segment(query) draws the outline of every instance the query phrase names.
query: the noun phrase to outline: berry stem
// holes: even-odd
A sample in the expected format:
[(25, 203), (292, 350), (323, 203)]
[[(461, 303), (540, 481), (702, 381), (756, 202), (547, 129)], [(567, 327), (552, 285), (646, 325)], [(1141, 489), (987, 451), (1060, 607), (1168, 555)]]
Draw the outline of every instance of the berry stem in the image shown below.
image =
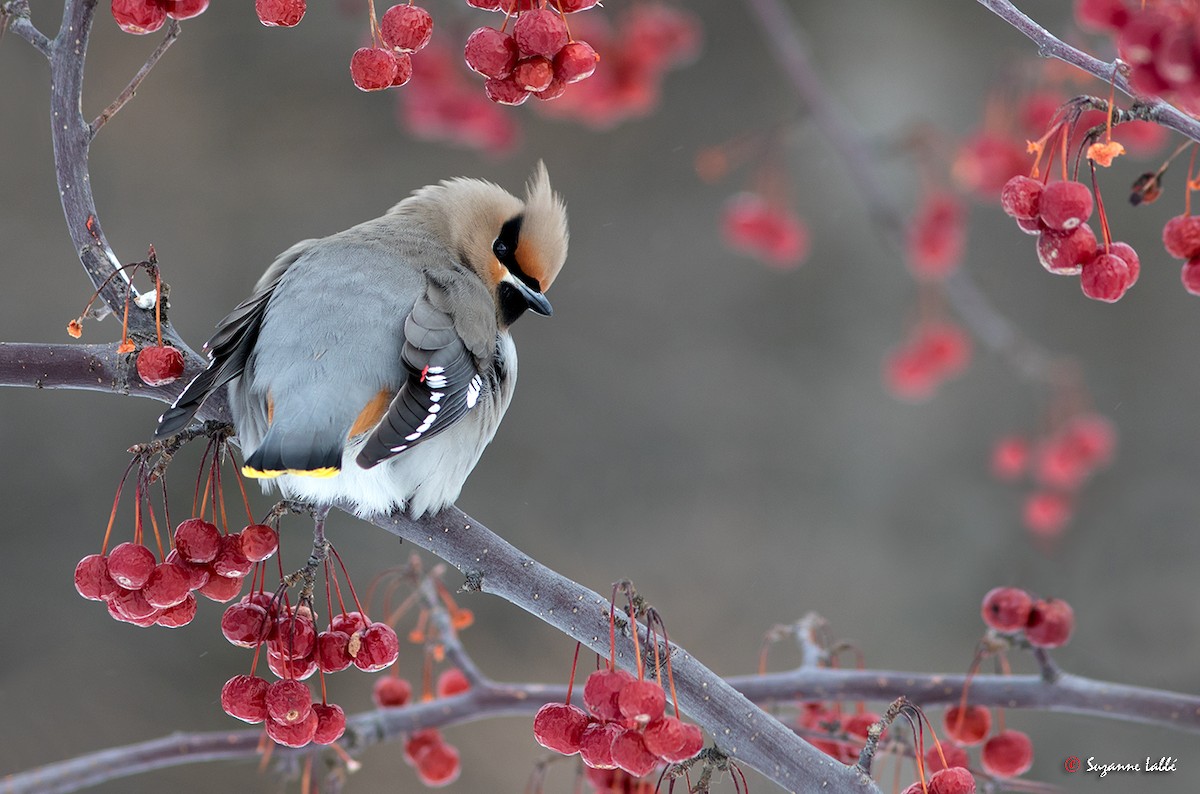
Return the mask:
[(1110, 227), (1101, 192), (1098, 187), (1097, 183), (1095, 162), (1089, 159), (1089, 166), (1091, 174), (1092, 190), (1096, 200), (1097, 209), (1101, 224), (1105, 253), (1108, 253), (1111, 246), (1111, 234)]
[(573, 657), (572, 666), (566, 694), (565, 703), (570, 704), (572, 698), (573, 688), (582, 642), (577, 641)]
[(343, 574), (347, 580), (348, 589), (349, 588), (357, 610), (366, 617), (366, 613), (363, 609), (359, 601), (349, 574), (340, 556), (335, 547), (330, 544), (329, 549), (337, 561), (342, 570)]
[(115, 496), (103, 540), (100, 554), (104, 556), (106, 553), (117, 511), (122, 491), (136, 459), (132, 459), (128, 465), (119, 483)]
[(248, 500), (248, 497), (244, 485), (244, 481), (235, 459), (233, 468), (238, 486), (242, 497), (248, 520), (248, 524), (254, 524), (255, 522)]

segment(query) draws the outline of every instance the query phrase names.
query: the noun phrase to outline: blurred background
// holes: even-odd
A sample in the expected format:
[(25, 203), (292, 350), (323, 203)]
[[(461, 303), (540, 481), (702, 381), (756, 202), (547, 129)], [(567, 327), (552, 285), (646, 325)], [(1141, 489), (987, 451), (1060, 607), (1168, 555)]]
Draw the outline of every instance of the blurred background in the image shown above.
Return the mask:
[[(1173, 172), (1160, 204), (1133, 212), (1121, 198), (1133, 177), (1161, 161), (1124, 159), (1103, 176), (1116, 235), (1141, 250), (1143, 274), (1136, 290), (1112, 307), (1082, 298), (1076, 280), (1051, 278), (1037, 265), (1032, 244), (992, 203), (972, 204), (965, 267), (999, 309), (1032, 338), (1080, 362), (1095, 406), (1119, 426), (1117, 458), (1082, 491), (1072, 524), (1051, 552), (1031, 544), (1019, 515), (1026, 488), (998, 482), (988, 472), (993, 440), (1042, 425), (1048, 395), (980, 349), (967, 373), (918, 406), (893, 399), (883, 388), (880, 362), (911, 326), (918, 291), (895, 250), (883, 242), (835, 154), (810, 126), (743, 3), (693, 0), (706, 42), (694, 63), (667, 75), (653, 113), (604, 131), (515, 108), (522, 139), (505, 157), (415, 139), (397, 125), (397, 91), (364, 95), (350, 84), (346, 63), (366, 32), (365, 14), (318, 2), (295, 30), (264, 29), (249, 3), (217, 3), (195, 21), (94, 145), (90, 174), (105, 228), (120, 258), (136, 262), (153, 243), (172, 289), (174, 324), (197, 347), (281, 249), (376, 216), (414, 188), (451, 175), (484, 176), (516, 191), (540, 157), (571, 210), (571, 257), (552, 291), (554, 319), (526, 318), (516, 326), (521, 382), (506, 420), (458, 504), (540, 561), (599, 591), (626, 576), (665, 614), (672, 636), (722, 675), (753, 672), (763, 631), (815, 609), (862, 648), (871, 667), (963, 673), (982, 629), (978, 602), (989, 587), (1009, 583), (1068, 599), (1076, 609), (1077, 633), (1056, 658), (1076, 674), (1195, 693), (1200, 690), (1200, 548), (1198, 308), (1158, 241), (1162, 222), (1181, 211), (1182, 175)], [(0, 566), (0, 775), (169, 732), (235, 729), (216, 700), (222, 683), (249, 660), (219, 636), (220, 607), (205, 601), (194, 624), (177, 633), (118, 624), (71, 587), (75, 562), (98, 549), (128, 445), (148, 438), (161, 405), (91, 393), (0, 390), (0, 447), (9, 450), (0, 489), (10, 519)], [(933, 125), (952, 141), (977, 130), (997, 77), (1034, 51), (1028, 42), (975, 3), (792, 2), (823, 79), (882, 154), (876, 172), (891, 195), (911, 212), (921, 181), (898, 145), (916, 125)], [(48, 65), (12, 34), (0, 41), (0, 235), (5, 282), (0, 340), (69, 342), (63, 329), (90, 294), (62, 225), (47, 129)], [(811, 253), (801, 269), (774, 269), (725, 247), (718, 221), (724, 201), (754, 178), (751, 163), (712, 183), (697, 178), (696, 154), (746, 133), (779, 130), (772, 168), (786, 177), (811, 232)], [(1029, 777), (1087, 792), (1107, 782), (1062, 773), (1066, 755), (1123, 761), (1168, 755), (1180, 758), (1176, 774), (1136, 778), (1139, 792), (1194, 792), (1200, 768), (1195, 736), (1065, 715), (1010, 712), (1007, 723), (1033, 735), (1036, 759)], [(463, 642), (494, 679), (566, 682), (573, 644), (499, 599), (463, 597), (478, 618)], [(521, 791), (539, 751), (526, 720), (491, 720), (446, 731), (463, 756), (463, 775), (448, 791)], [(159, 39), (121, 34), (102, 3), (88, 60), (85, 111), (93, 116), (121, 89)], [(180, 768), (109, 784), (102, 792), (280, 791), (285, 786), (248, 763)], [(340, 514), (330, 533), (360, 584), (414, 549)], [(370, 751), (348, 791), (421, 790), (396, 745)], [(448, 49), (493, 16), (437, 3), (431, 8)], [(331, 697), (351, 712), (370, 707), (370, 679), (348, 673), (331, 678)], [(1069, 29), (1069, 4), (1038, 2), (1026, 9), (1054, 31)], [(196, 459), (183, 457), (170, 474), (178, 506), (190, 491)], [(34, 20), (47, 33), (58, 29), (57, 2), (34, 2)], [(86, 324), (84, 342), (117, 339), (118, 323)], [(399, 661), (407, 678), (419, 675), (419, 653), (409, 646)], [(571, 791), (569, 771), (552, 772), (546, 791)], [(789, 648), (772, 655), (777, 670), (797, 662)], [(630, 0), (584, 14), (619, 17)], [(932, 159), (944, 170), (954, 146), (943, 146)], [(304, 520), (284, 522), (303, 547)]]

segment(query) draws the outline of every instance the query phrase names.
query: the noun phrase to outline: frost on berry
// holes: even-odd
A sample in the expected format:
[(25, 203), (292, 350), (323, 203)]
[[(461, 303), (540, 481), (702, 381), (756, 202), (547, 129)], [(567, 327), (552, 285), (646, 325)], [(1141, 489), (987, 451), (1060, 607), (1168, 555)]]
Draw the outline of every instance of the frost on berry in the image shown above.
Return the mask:
[(272, 673), (281, 678), (302, 681), (307, 679), (317, 672), (318, 667), (314, 658), (310, 657), (295, 659), (288, 659), (268, 649), (267, 658), (268, 666)]
[(159, 30), (165, 22), (167, 14), (164, 4), (158, 0), (112, 0), (111, 11), (116, 22), (123, 31), (134, 34), (147, 34)]
[(1190, 215), (1182, 215), (1170, 218), (1164, 226), (1162, 235), (1164, 248), (1173, 257), (1179, 259), (1188, 259), (1200, 255), (1200, 216)]
[(628, 683), (635, 682), (636, 678), (632, 674), (620, 669), (600, 669), (591, 673), (585, 683), (583, 697), (585, 705), (590, 712), (601, 720), (617, 721), (622, 718), (618, 700), (622, 688)]
[(471, 687), (469, 682), (463, 672), (454, 666), (443, 671), (438, 677), (435, 688), (436, 693), (438, 697), (451, 697), (469, 691)]
[(108, 559), (108, 573), (117, 584), (128, 590), (139, 590), (147, 583), (156, 566), (156, 560), (153, 552), (143, 545), (126, 542), (118, 545), (110, 553)]
[(467, 39), (464, 52), (465, 61), (472, 70), (488, 78), (502, 78), (510, 75), (518, 60), (518, 45), (512, 36), (490, 27), (481, 27), (471, 33)]
[(231, 716), (251, 724), (263, 723), (267, 716), (266, 695), (269, 683), (264, 679), (248, 675), (237, 675), (227, 681), (221, 692), (221, 704), (224, 711)]
[(490, 100), (498, 104), (517, 106), (523, 104), (528, 98), (530, 94), (527, 90), (517, 83), (513, 75), (502, 78), (488, 78), (484, 84), (485, 94)]
[(1005, 213), (1017, 220), (1030, 220), (1038, 217), (1038, 211), (1043, 185), (1039, 181), (1023, 175), (1013, 176), (1005, 185), (1001, 194), (1001, 206)]
[(198, 606), (196, 598), (192, 593), (188, 593), (183, 602), (177, 605), (162, 610), (155, 620), (155, 624), (167, 628), (178, 628), (188, 624), (194, 619)]
[(297, 748), (306, 746), (313, 741), (318, 727), (319, 719), (317, 713), (310, 708), (306, 717), (299, 721), (294, 723), (279, 722), (272, 719), (265, 720), (265, 726), (267, 735), (278, 744), (288, 747)]
[(584, 764), (591, 768), (600, 769), (613, 769), (617, 768), (612, 755), (612, 746), (616, 736), (625, 731), (619, 724), (612, 722), (592, 722), (587, 725), (580, 738), (579, 752)]
[(124, 622), (137, 623), (144, 620), (156, 618), (158, 610), (149, 603), (141, 590), (128, 590), (121, 588), (113, 597), (106, 602), (112, 615), (117, 619)]
[(600, 59), (599, 55), (591, 45), (584, 41), (577, 40), (568, 43), (557, 52), (553, 59), (554, 75), (568, 85), (585, 79), (593, 74)]
[(1195, 257), (1188, 260), (1183, 266), (1181, 270), (1181, 281), (1186, 291), (1190, 294), (1200, 296), (1200, 257)]
[(611, 748), (611, 756), (614, 764), (619, 768), (636, 777), (641, 777), (646, 775), (657, 767), (660, 760), (646, 748), (641, 733), (637, 730), (628, 728), (623, 730), (614, 737)]
[(297, 25), (303, 17), (306, 11), (306, 0), (256, 0), (255, 5), (257, 15), (261, 23), (266, 26), (274, 26), (289, 27)]
[(1032, 599), (1024, 590), (1013, 587), (997, 587), (988, 592), (983, 599), (981, 610), (982, 618), (988, 626), (999, 631), (1009, 632), (1016, 631), (1025, 627), (1032, 604)]
[(1064, 180), (1048, 184), (1043, 190), (1039, 204), (1039, 218), (1050, 229), (1058, 231), (1068, 231), (1077, 227), (1090, 217), (1093, 207), (1093, 198), (1090, 188), (1079, 182)]
[(156, 566), (150, 577), (144, 586), (143, 591), (149, 603), (157, 608), (163, 609), (175, 606), (183, 602), (189, 594), (191, 577), (189, 573), (183, 566), (170, 562), (165, 562)]
[(529, 92), (538, 93), (548, 89), (554, 77), (554, 69), (551, 61), (545, 57), (533, 56), (519, 61), (512, 72), (512, 80), (520, 87)]
[(212, 570), (219, 576), (230, 577), (243, 577), (249, 574), (253, 568), (253, 562), (248, 559), (243, 552), (242, 537), (236, 534), (222, 536), (217, 554), (211, 563)]
[(1092, 260), (1084, 263), (1081, 274), (1081, 289), (1086, 296), (1094, 300), (1111, 303), (1120, 299), (1127, 291), (1131, 282), (1131, 274), (1129, 266), (1123, 258), (1111, 253), (1100, 253)]
[(317, 718), (317, 723), (312, 740), (315, 744), (328, 745), (338, 740), (346, 731), (346, 718), (344, 710), (336, 704), (314, 704), (313, 710)]
[(550, 750), (569, 756), (579, 752), (583, 733), (590, 720), (585, 712), (574, 705), (561, 703), (547, 703), (540, 708), (533, 721), (533, 731), (535, 740), (542, 746)]
[(168, 346), (151, 346), (142, 349), (139, 353), (136, 360), (136, 369), (141, 380), (147, 385), (152, 387), (170, 384), (183, 375), (185, 367), (184, 355), (178, 349)]
[(1121, 242), (1112, 242), (1108, 248), (1108, 252), (1123, 259), (1129, 268), (1128, 287), (1131, 288), (1135, 285), (1139, 278), (1140, 274), (1140, 259), (1137, 253), (1129, 244)]
[(407, 53), (395, 52), (392, 54), (396, 64), (396, 73), (391, 83), (391, 87), (399, 87), (407, 84), (411, 79), (413, 75), (413, 65), (411, 57)]
[(387, 675), (378, 677), (373, 687), (373, 700), (378, 707), (400, 707), (405, 705), (411, 700), (412, 688), (408, 681), (398, 676)]
[(1017, 777), (1030, 769), (1033, 762), (1033, 747), (1030, 738), (1023, 732), (1009, 729), (1001, 732), (989, 738), (982, 748), (981, 760), (984, 770), (994, 776), (1004, 778)]
[(215, 525), (198, 518), (191, 518), (180, 523), (176, 530), (174, 538), (175, 547), (183, 558), (194, 563), (205, 563), (210, 562), (216, 557), (221, 545), (221, 534)]
[(1064, 233), (1048, 229), (1040, 233), (1037, 245), (1038, 260), (1048, 272), (1058, 275), (1080, 275), (1084, 265), (1094, 259), (1097, 253), (1098, 245), (1094, 233), (1086, 223)]
[(314, 653), (314, 658), (320, 670), (324, 673), (334, 673), (348, 668), (353, 662), (348, 649), (350, 635), (342, 631), (327, 630), (319, 633), (316, 638), (316, 647)]
[(386, 11), (380, 20), (380, 35), (388, 46), (405, 53), (417, 52), (427, 46), (431, 38), (433, 29), (433, 20), (429, 12), (420, 6), (401, 4), (393, 6)]
[(99, 601), (109, 599), (117, 594), (118, 586), (111, 578), (108, 571), (107, 559), (103, 556), (98, 554), (85, 556), (77, 565), (74, 575), (75, 586), (80, 595), (89, 600)]
[(569, 37), (564, 20), (555, 12), (547, 7), (523, 12), (518, 16), (513, 29), (513, 35), (522, 56), (538, 55), (552, 59), (558, 51), (569, 42)]
[(964, 707), (957, 705), (947, 708), (944, 715), (943, 725), (946, 732), (954, 741), (964, 746), (973, 746), (983, 741), (990, 731), (991, 723), (991, 713), (986, 707), (968, 704)]
[[(926, 771), (931, 774), (947, 768), (968, 766), (969, 758), (967, 751), (961, 747), (951, 742), (942, 742), (940, 746), (942, 751), (940, 755), (936, 745), (929, 747), (924, 754), (924, 759), (926, 766)], [(945, 758), (945, 764), (942, 760), (943, 754)]]
[(186, 20), (197, 16), (207, 10), (209, 4), (209, 0), (163, 0), (163, 4), (169, 17), (178, 20)]
[(244, 600), (227, 608), (223, 614), (221, 622), (221, 629), (224, 636), (229, 642), (237, 646), (251, 648), (266, 640), (270, 632), (272, 624), (264, 608)]
[(302, 722), (308, 718), (312, 710), (311, 692), (306, 684), (293, 680), (281, 680), (270, 683), (265, 694), (265, 702), (268, 714), (273, 721), (283, 724), (294, 725)]
[(920, 279), (942, 279), (959, 266), (965, 246), (965, 211), (958, 199), (947, 193), (933, 193), (923, 201), (909, 227), (907, 239), (907, 258), (911, 272)]
[(279, 548), (279, 539), (277, 531), (270, 526), (259, 524), (252, 524), (245, 527), (239, 534), (241, 542), (241, 553), (251, 562), (260, 562), (271, 557)]
[(665, 692), (660, 684), (650, 680), (636, 680), (625, 683), (619, 691), (617, 701), (620, 713), (623, 718), (643, 726), (663, 716), (666, 702)]
[(277, 617), (269, 646), (272, 652), (284, 659), (301, 660), (307, 659), (313, 655), (316, 643), (316, 630), (311, 618), (302, 614), (290, 613)]
[(704, 735), (700, 726), (689, 723), (679, 723), (682, 740), (680, 747), (676, 750), (667, 751), (662, 754), (663, 759), (672, 763), (681, 763), (694, 757), (704, 748)]
[(396, 76), (397, 64), (392, 52), (386, 49), (373, 47), (364, 47), (355, 51), (350, 61), (350, 72), (354, 85), (364, 91), (375, 91), (389, 88)]
[(399, 640), (394, 630), (387, 624), (376, 622), (367, 627), (362, 633), (360, 646), (357, 654), (353, 655), (353, 661), (356, 667), (367, 672), (373, 672), (384, 669), (395, 662), (399, 653)]
[(598, 5), (599, 0), (551, 0), (551, 5), (558, 8), (564, 13), (570, 14), (590, 9)]
[(953, 767), (939, 771), (929, 778), (928, 788), (929, 794), (973, 794), (977, 791), (975, 781), (969, 770), (963, 767)]
[(1035, 601), (1030, 611), (1025, 630), (1028, 641), (1036, 647), (1055, 648), (1066, 644), (1073, 630), (1074, 622), (1073, 608), (1065, 601), (1053, 598)]

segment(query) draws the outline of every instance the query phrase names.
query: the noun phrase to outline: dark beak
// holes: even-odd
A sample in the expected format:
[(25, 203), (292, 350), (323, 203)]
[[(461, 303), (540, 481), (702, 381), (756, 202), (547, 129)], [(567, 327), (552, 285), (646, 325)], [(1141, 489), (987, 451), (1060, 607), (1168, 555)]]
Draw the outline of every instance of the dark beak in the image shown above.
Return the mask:
[(527, 302), (529, 309), (536, 313), (547, 317), (552, 316), (553, 312), (552, 306), (543, 294), (531, 288), (519, 279), (514, 278), (512, 282)]

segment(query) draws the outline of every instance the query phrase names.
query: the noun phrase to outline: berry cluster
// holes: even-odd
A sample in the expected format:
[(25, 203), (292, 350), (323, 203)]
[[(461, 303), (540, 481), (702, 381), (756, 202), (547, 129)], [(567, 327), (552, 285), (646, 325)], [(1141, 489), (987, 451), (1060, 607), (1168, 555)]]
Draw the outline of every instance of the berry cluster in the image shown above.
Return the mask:
[(428, 729), (412, 733), (405, 743), (404, 756), (406, 763), (414, 767), (420, 780), (428, 787), (440, 787), (448, 785), (457, 779), (461, 770), (459, 753), (455, 747), (445, 742), (440, 732), (436, 729)]
[(962, 329), (946, 321), (929, 321), (916, 326), (907, 339), (887, 353), (884, 363), (884, 381), (890, 392), (900, 399), (917, 402), (929, 399), (943, 382), (962, 373), (970, 361), (972, 349), (970, 338)]
[(1080, 182), (1065, 180), (1045, 184), (1031, 177), (1015, 176), (1004, 185), (1001, 202), (1005, 213), (1014, 218), (1022, 230), (1038, 237), (1037, 249), (1038, 259), (1047, 271), (1059, 275), (1079, 275), (1083, 293), (1089, 298), (1106, 302), (1116, 302), (1135, 284), (1140, 273), (1139, 257), (1130, 245), (1107, 239), (1107, 225), (1102, 215), (1101, 221), (1106, 230), (1104, 245), (1100, 246), (1094, 233), (1086, 222), (1091, 216), (1094, 202), (1091, 189)]
[(430, 42), (433, 31), (433, 19), (426, 9), (411, 3), (390, 6), (377, 24), (372, 12), (371, 25), (373, 46), (360, 48), (351, 56), (350, 73), (355, 86), (364, 91), (374, 91), (406, 85), (412, 77), (414, 68), (411, 55), (425, 48)]
[(1062, 421), (1050, 431), (1034, 439), (1014, 434), (1003, 437), (994, 444), (992, 455), (992, 472), (999, 479), (1013, 481), (1027, 475), (1035, 482), (1035, 489), (1026, 499), (1024, 510), (1024, 524), (1037, 538), (1052, 539), (1061, 534), (1071, 516), (1075, 494), (1095, 472), (1112, 462), (1116, 445), (1116, 430), (1108, 419), (1096, 413), (1078, 413)]
[(264, 679), (251, 675), (237, 675), (226, 682), (221, 693), (221, 703), (225, 713), (251, 724), (264, 724), (268, 736), (280, 745), (297, 748), (313, 743), (327, 745), (337, 741), (345, 732), (346, 720), (344, 710), (336, 704), (314, 703), (308, 686), (297, 679), (286, 678), (269, 683)]
[(1185, 289), (1191, 294), (1200, 296), (1200, 217), (1186, 213), (1169, 219), (1163, 229), (1163, 245), (1168, 254), (1177, 259), (1185, 260), (1181, 273), (1181, 280)]
[(997, 587), (987, 593), (982, 601), (981, 612), (984, 622), (993, 630), (1006, 634), (1023, 634), (1031, 646), (1045, 648), (1056, 648), (1066, 644), (1074, 628), (1074, 611), (1067, 602), (1060, 599), (1033, 599), (1026, 591), (1013, 587)]
[(112, 0), (111, 11), (115, 20), (123, 31), (134, 34), (146, 34), (159, 30), (168, 18), (183, 20), (197, 16), (205, 11), (209, 5), (209, 0)]
[(785, 205), (771, 202), (759, 193), (741, 192), (727, 200), (722, 212), (721, 226), (726, 243), (733, 250), (759, 258), (768, 264), (781, 269), (789, 269), (800, 264), (807, 255), (809, 247), (809, 232), (803, 221)]
[(942, 279), (958, 268), (963, 256), (965, 245), (966, 213), (961, 201), (950, 192), (936, 191), (926, 196), (909, 226), (907, 237), (907, 259), (910, 271), (918, 279), (932, 281)]

